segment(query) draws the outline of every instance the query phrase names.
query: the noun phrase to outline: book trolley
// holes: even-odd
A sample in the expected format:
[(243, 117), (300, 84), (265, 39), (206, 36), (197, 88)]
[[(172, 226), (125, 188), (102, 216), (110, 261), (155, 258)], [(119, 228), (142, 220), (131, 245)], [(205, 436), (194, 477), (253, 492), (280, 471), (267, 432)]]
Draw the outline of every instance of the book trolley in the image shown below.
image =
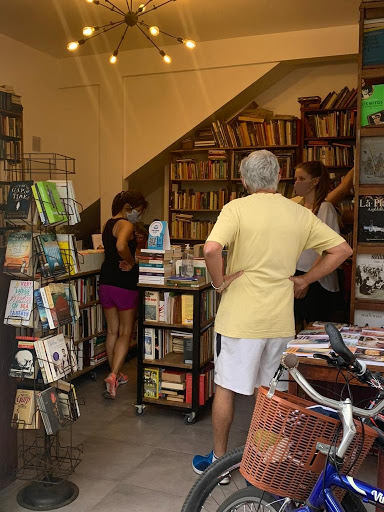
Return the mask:
[[(202, 406), (199, 403), (199, 379), (202, 368), (213, 359), (213, 351), (208, 355), (205, 361), (201, 361), (201, 335), (214, 325), (214, 316), (202, 321), (203, 297), (204, 292), (214, 293), (210, 284), (203, 284), (196, 288), (192, 287), (139, 284), (138, 329), (138, 350), (137, 373), (137, 402), (135, 406), (137, 415), (142, 415), (147, 404), (175, 407), (185, 413), (185, 424), (195, 424), (197, 414)], [(193, 325), (189, 326), (181, 324), (168, 324), (164, 322), (145, 321), (145, 291), (178, 292), (184, 294), (189, 294), (193, 296)], [(192, 373), (192, 402), (172, 402), (162, 398), (150, 398), (144, 396), (144, 369), (149, 367), (168, 370), (179, 370)], [(192, 333), (193, 343), (192, 364), (184, 363), (183, 355), (171, 352), (159, 359), (151, 360), (144, 359), (145, 347), (144, 335), (145, 327), (153, 327), (165, 330), (171, 329), (183, 332)]]
[[(67, 480), (81, 461), (82, 445), (74, 446), (72, 435), (72, 423), (79, 417), (74, 414), (74, 404), (79, 404), (70, 381), (78, 375), (73, 371), (73, 359), (75, 348), (72, 336), (70, 340), (66, 365), (71, 367), (62, 381), (62, 386), (67, 386), (67, 403), (63, 405), (63, 394), (59, 394), (58, 382), (39, 378), (38, 368), (43, 375), (44, 362), (55, 365), (55, 361), (42, 361), (42, 355), (38, 356), (35, 341), (39, 336), (58, 333), (57, 328), (44, 327), (40, 324), (36, 300), (33, 294), (31, 327), (15, 325), (17, 334), (31, 342), (33, 359), (30, 363), (34, 369), (35, 378), (24, 378), (23, 369), (17, 379), (18, 392), (26, 391), (33, 397), (32, 418), (30, 422), (23, 421), (18, 414), (12, 418), (12, 426), (18, 429), (18, 467), (15, 477), (30, 483), (19, 492), (17, 500), (22, 507), (32, 510), (51, 510), (70, 504), (79, 494), (78, 486)], [(68, 186), (69, 177), (75, 173), (75, 159), (54, 153), (29, 153), (21, 155), (19, 161), (5, 160), (4, 173), (9, 173), (10, 179), (16, 181), (50, 180), (57, 177)], [(53, 277), (43, 277), (43, 270), (37, 275), (37, 265), (32, 265), (32, 270), (25, 276), (19, 273), (11, 278), (18, 282), (20, 287), (32, 282), (33, 290), (36, 282), (44, 286), (49, 283), (70, 282), (73, 278), (70, 271), (65, 276)], [(38, 234), (55, 233), (55, 226), (43, 224), (39, 221), (37, 226), (26, 220), (17, 226), (12, 226), (12, 220), (7, 220), (9, 228), (25, 233), (31, 233), (31, 239)], [(69, 234), (72, 227), (69, 221), (73, 204), (69, 201), (64, 205), (65, 219), (60, 225), (67, 224), (64, 231)], [(35, 262), (40, 259), (36, 244), (32, 244), (30, 261)], [(52, 402), (52, 408), (42, 407), (42, 394), (46, 390), (47, 400)], [(49, 433), (48, 424), (58, 420), (58, 428)], [(4, 317), (5, 323), (9, 322), (10, 317)], [(31, 208), (36, 207), (32, 200)]]

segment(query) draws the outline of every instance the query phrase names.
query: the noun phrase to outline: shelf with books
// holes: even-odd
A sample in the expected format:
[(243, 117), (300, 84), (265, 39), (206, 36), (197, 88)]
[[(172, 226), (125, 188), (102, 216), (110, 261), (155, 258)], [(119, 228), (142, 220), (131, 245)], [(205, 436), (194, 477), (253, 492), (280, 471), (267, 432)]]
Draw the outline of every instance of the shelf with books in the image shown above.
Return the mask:
[(88, 341), (94, 338), (96, 338), (100, 336), (104, 336), (107, 334), (105, 330), (98, 332), (96, 332), (93, 334), (86, 337), (81, 338), (77, 340), (74, 340), (74, 344), (77, 345)]
[(80, 303), (79, 301), (79, 309), (83, 309), (91, 306), (99, 304), (99, 299), (91, 301), (84, 303)]
[(154, 404), (158, 405), (169, 406), (178, 408), (183, 409), (188, 409), (188, 410), (192, 408), (191, 404), (189, 404), (185, 402), (171, 402), (165, 399), (157, 398), (158, 399), (152, 398), (147, 397), (142, 400), (142, 403)]
[(213, 178), (201, 179), (177, 179), (171, 178), (171, 181), (176, 183), (189, 182), (226, 182), (229, 180), (226, 178), (219, 178), (211, 179)]
[(159, 366), (172, 367), (184, 369), (192, 369), (192, 364), (188, 364), (184, 363), (183, 354), (179, 353), (174, 353), (173, 352), (166, 354), (163, 358), (154, 360), (148, 359), (143, 359), (143, 364), (151, 366), (152, 365)]
[(220, 209), (184, 209), (170, 208), (171, 211), (186, 212), (205, 212), (203, 213), (212, 212), (219, 212), (222, 210)]
[(378, 311), (382, 312), (384, 308), (384, 303), (379, 301), (375, 301), (359, 299), (355, 301), (355, 308), (359, 310)]

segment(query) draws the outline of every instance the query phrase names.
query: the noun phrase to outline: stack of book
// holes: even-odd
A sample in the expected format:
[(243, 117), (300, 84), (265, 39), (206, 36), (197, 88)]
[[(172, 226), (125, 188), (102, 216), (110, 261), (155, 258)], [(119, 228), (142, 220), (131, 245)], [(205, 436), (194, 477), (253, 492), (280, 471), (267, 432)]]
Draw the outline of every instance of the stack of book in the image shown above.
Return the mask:
[(186, 374), (182, 372), (173, 372), (164, 370), (161, 374), (161, 385), (159, 395), (169, 401), (174, 402), (178, 402), (180, 403), (185, 402), (185, 395), (186, 381), (185, 383)]
[(56, 327), (78, 321), (80, 314), (74, 283), (66, 282), (64, 283), (52, 283), (34, 291), (34, 295), (43, 330), (56, 328)]
[(216, 141), (211, 128), (207, 128), (205, 129), (199, 130), (199, 131), (194, 141), (194, 146), (197, 148), (201, 148), (212, 147), (216, 145)]
[(172, 260), (181, 257), (181, 249), (179, 248), (167, 250), (142, 249), (138, 257), (139, 265), (139, 283), (148, 284), (155, 284), (164, 285), (167, 277), (171, 276), (172, 272)]
[(344, 87), (338, 94), (334, 90), (328, 94), (320, 104), (320, 109), (338, 109), (357, 108), (357, 89), (353, 88), (350, 91), (348, 87)]

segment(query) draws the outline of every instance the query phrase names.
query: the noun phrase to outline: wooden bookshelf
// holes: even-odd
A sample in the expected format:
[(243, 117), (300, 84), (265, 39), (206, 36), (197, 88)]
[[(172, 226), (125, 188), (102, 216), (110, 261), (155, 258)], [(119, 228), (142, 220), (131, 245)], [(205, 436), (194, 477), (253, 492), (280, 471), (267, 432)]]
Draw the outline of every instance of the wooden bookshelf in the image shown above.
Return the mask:
[(88, 341), (96, 337), (106, 335), (107, 333), (105, 330), (103, 331), (101, 331), (89, 336), (81, 338), (81, 339), (74, 341), (75, 346), (76, 346), (81, 343)]
[[(365, 126), (361, 127), (361, 85), (362, 79), (378, 79), (377, 83), (383, 83), (384, 75), (384, 66), (375, 66), (363, 67), (364, 19), (384, 18), (384, 2), (371, 1), (373, 2), (363, 2), (360, 7), (359, 36), (358, 82), (358, 90), (357, 129), (355, 173), (355, 204), (359, 206), (359, 200), (362, 195), (384, 195), (384, 184), (372, 184), (366, 185), (360, 184), (361, 164), (361, 138), (384, 136), (384, 126)], [(355, 311), (360, 310), (382, 312), (384, 311), (384, 303), (377, 300), (363, 299), (356, 296), (357, 261), (358, 255), (384, 255), (384, 244), (379, 241), (370, 243), (360, 241), (358, 224), (359, 216), (359, 207), (356, 207), (354, 213), (354, 229), (353, 234), (355, 251), (353, 255), (350, 318), (351, 323), (355, 323)], [(382, 371), (382, 367), (378, 367), (379, 371)]]

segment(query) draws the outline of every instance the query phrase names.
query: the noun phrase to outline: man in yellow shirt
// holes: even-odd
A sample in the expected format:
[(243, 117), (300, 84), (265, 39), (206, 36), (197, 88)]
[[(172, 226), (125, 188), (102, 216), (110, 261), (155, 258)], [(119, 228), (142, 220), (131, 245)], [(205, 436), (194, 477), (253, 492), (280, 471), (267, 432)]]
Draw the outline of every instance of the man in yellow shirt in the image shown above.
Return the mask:
[[(280, 174), (277, 158), (270, 151), (262, 150), (252, 153), (242, 161), (240, 170), (243, 184), (251, 195), (232, 201), (225, 205), (204, 247), (204, 253), (208, 269), (212, 278), (212, 285), (222, 296), (215, 322), (216, 339), (215, 348), (215, 379), (216, 387), (212, 417), (214, 437), (214, 450), (207, 456), (195, 456), (192, 463), (194, 471), (201, 474), (211, 462), (226, 452), (229, 432), (233, 417), (235, 392), (251, 396), (258, 386), (268, 386), (279, 364), (281, 356), (288, 343), (295, 335), (295, 326), (293, 310), (294, 295), (334, 270), (352, 254), (352, 250), (342, 237), (322, 222), (308, 209), (276, 193)], [(320, 263), (302, 276), (294, 277), (297, 262), (302, 252), (311, 248), (323, 256)], [(227, 275), (222, 274), (222, 249), (228, 247)]]

